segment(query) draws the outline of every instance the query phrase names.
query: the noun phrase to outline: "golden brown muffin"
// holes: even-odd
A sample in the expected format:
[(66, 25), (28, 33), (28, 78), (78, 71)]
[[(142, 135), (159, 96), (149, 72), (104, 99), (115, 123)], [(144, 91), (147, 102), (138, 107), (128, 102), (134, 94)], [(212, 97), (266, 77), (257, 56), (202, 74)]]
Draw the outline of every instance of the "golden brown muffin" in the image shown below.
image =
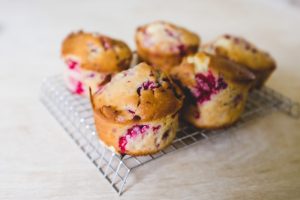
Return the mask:
[(173, 24), (162, 21), (157, 21), (138, 27), (136, 31), (135, 38), (137, 50), (140, 59), (152, 65), (161, 69), (166, 72), (169, 72), (172, 67), (179, 64), (184, 56), (192, 54), (197, 52), (200, 43), (200, 39), (198, 35), (184, 28), (177, 26)]
[(115, 75), (110, 82), (92, 96), (92, 100), (96, 129), (100, 138), (108, 147), (113, 148), (115, 152), (123, 154), (136, 155), (143, 155), (156, 153), (170, 144), (175, 137), (178, 125), (178, 110), (181, 108), (184, 96), (179, 88), (172, 81), (169, 77), (159, 71), (144, 63), (141, 63), (135, 67)]
[(88, 95), (88, 87), (91, 87), (93, 92), (97, 90), (110, 80), (111, 76), (115, 73), (129, 68), (132, 57), (132, 54), (128, 46), (123, 42), (103, 35), (84, 32), (80, 31), (76, 33), (71, 33), (64, 41), (62, 45), (62, 51), (61, 49), (62, 56), (68, 66), (65, 71), (65, 79), (68, 87), (73, 93), (79, 94)]
[(178, 67), (173, 68), (171, 74), (175, 80), (177, 80), (186, 92), (186, 100), (183, 111), (183, 117), (189, 122), (197, 127), (211, 129), (225, 127), (237, 121), (244, 109), (248, 94), (249, 89), (251, 86), (255, 77), (251, 72), (224, 58), (214, 56), (204, 52), (200, 52), (194, 55), (186, 57)]
[(203, 46), (202, 50), (212, 54), (222, 56), (244, 66), (248, 69), (252, 71), (256, 76), (256, 80), (254, 86), (254, 87), (258, 88), (262, 87), (273, 71), (275, 70), (276, 66), (274, 59), (266, 52), (257, 48), (254, 45), (243, 38), (230, 35), (224, 35), (219, 37), (214, 41)]

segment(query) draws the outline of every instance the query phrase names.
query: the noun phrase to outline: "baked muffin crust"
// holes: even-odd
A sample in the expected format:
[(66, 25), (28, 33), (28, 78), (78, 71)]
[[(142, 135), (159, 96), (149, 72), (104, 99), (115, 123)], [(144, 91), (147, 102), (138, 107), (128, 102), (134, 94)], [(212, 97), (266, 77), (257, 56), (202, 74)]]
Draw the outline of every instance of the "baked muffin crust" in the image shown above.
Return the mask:
[(80, 32), (72, 33), (67, 36), (65, 40), (63, 41), (61, 53), (63, 58), (67, 60), (70, 56), (78, 59), (82, 68), (85, 69), (103, 73), (113, 73), (121, 71), (129, 68), (132, 57), (131, 49), (123, 42), (119, 40), (111, 38), (107, 36), (99, 34), (93, 33), (87, 33), (82, 31), (78, 31)]
[(198, 35), (182, 27), (177, 26), (171, 23), (166, 22), (162, 21), (157, 21), (138, 27), (135, 36), (136, 45), (138, 54), (141, 59), (169, 73), (169, 69), (173, 66), (179, 64), (184, 56), (195, 53), (198, 49), (200, 43), (200, 39)]
[(258, 48), (244, 38), (226, 34), (228, 35), (223, 35), (219, 37), (215, 40), (210, 43), (203, 45), (202, 50), (212, 54), (224, 57), (241, 65), (252, 71), (256, 75), (257, 79), (255, 83), (255, 87), (260, 88), (265, 82), (273, 71), (275, 70), (276, 66), (275, 60), (266, 52)]

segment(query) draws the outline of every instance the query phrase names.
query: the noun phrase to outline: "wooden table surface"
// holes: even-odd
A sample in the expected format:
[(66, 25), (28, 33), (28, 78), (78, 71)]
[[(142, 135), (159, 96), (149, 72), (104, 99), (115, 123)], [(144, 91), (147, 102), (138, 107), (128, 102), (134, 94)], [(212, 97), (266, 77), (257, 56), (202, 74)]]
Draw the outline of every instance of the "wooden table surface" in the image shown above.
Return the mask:
[(223, 33), (231, 33), (244, 36), (261, 47), (267, 49), (277, 60), (278, 68), (267, 85), (300, 103), (300, 0), (226, 1), (177, 1), (173, 0), (131, 1), (60, 1), (56, 0), (40, 1), (1, 1), (0, 2), (0, 90), (1, 94), (0, 131), (0, 199), (10, 200), (21, 199), (47, 199), (60, 200), (89, 199), (236, 199), (295, 200), (300, 199), (300, 120), (294, 120), (280, 113), (274, 113), (250, 122), (238, 131), (221, 135), (213, 139), (205, 140), (191, 147), (163, 157), (140, 168), (130, 177), (128, 190), (120, 198), (116, 193), (38, 100), (38, 91), (43, 78), (50, 75), (61, 73), (63, 64), (59, 57), (61, 40), (71, 31), (81, 29), (89, 31), (96, 31), (125, 40), (134, 49), (133, 36), (136, 26), (157, 19), (163, 19), (182, 25), (199, 33), (205, 42)]

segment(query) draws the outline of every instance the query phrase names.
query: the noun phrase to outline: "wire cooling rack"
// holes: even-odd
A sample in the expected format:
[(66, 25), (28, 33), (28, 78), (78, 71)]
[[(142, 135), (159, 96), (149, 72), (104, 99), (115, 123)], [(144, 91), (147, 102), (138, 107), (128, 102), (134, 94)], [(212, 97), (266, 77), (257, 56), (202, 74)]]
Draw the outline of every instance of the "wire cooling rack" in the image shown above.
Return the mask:
[(212, 131), (197, 129), (191, 126), (181, 124), (176, 138), (170, 146), (164, 150), (156, 154), (147, 156), (126, 156), (122, 158), (103, 145), (97, 136), (94, 124), (92, 109), (88, 98), (85, 98), (71, 94), (65, 87), (61, 76), (55, 76), (45, 79), (42, 85), (40, 97), (42, 102), (90, 160), (99, 170), (116, 191), (121, 195), (124, 190), (124, 186), (131, 172), (138, 167), (146, 163), (164, 155), (189, 146), (201, 140), (206, 139), (214, 135), (222, 133), (229, 130), (236, 129), (251, 119), (275, 110), (281, 111), (294, 118), (298, 118), (300, 114), (300, 105), (269, 88), (265, 88), (253, 91), (250, 95), (244, 112), (240, 119), (235, 125), (230, 128)]

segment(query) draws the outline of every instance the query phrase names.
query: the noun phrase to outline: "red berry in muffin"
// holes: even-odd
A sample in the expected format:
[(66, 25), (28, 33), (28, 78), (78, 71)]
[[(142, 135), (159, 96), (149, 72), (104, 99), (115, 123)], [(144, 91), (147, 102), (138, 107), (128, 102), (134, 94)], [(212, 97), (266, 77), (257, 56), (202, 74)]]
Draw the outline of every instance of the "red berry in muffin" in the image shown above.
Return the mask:
[(181, 64), (173, 69), (171, 73), (173, 77), (182, 87), (186, 94), (186, 101), (183, 110), (183, 117), (192, 124), (200, 128), (218, 128), (227, 126), (237, 121), (244, 109), (249, 90), (255, 77), (251, 72), (224, 58), (218, 57), (202, 52), (185, 58)]

